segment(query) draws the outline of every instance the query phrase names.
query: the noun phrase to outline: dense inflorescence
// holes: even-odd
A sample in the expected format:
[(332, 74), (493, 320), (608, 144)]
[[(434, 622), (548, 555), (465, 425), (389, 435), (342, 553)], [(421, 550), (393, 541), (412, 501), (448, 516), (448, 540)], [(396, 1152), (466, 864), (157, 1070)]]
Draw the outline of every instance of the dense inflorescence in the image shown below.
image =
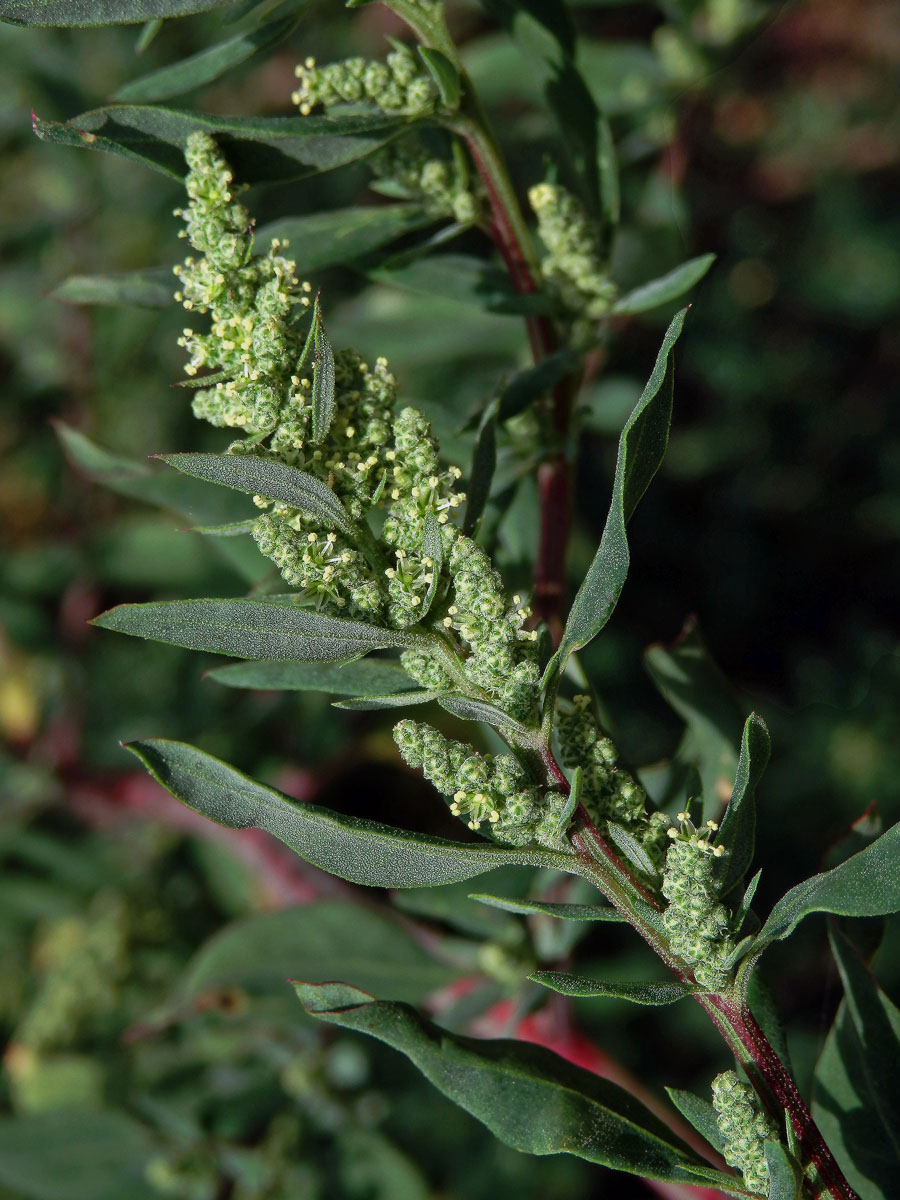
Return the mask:
[(550, 793), (541, 799), (539, 790), (512, 755), (485, 756), (466, 744), (447, 739), (427, 724), (404, 719), (395, 726), (394, 736), (403, 759), (413, 768), (420, 769), (441, 793), (450, 798), (450, 811), (465, 821), (473, 831), (484, 827), (499, 841), (519, 847), (533, 843), (553, 848), (561, 846), (566, 800), (560, 793)]
[(747, 1188), (758, 1195), (768, 1195), (769, 1173), (765, 1158), (764, 1142), (768, 1139), (778, 1137), (774, 1124), (762, 1109), (753, 1088), (740, 1080), (733, 1071), (726, 1071), (717, 1076), (712, 1083), (713, 1105), (717, 1114), (717, 1123), (724, 1142), (724, 1156), (728, 1164), (740, 1170)]
[(433, 111), (438, 100), (438, 88), (420, 60), (406, 45), (396, 44), (384, 62), (354, 57), (319, 67), (313, 57), (308, 58), (294, 70), (299, 83), (291, 98), (303, 115), (307, 115), (317, 106), (328, 108), (338, 104), (373, 104), (389, 115), (422, 116)]
[(367, 160), (379, 181), (372, 184), (374, 189), (420, 202), (427, 214), (433, 217), (451, 217), (460, 224), (471, 224), (480, 218), (482, 206), (481, 196), (473, 190), (471, 178), (460, 160), (437, 157), (417, 141), (406, 139), (392, 142)]
[(577, 198), (560, 185), (546, 182), (531, 187), (528, 200), (538, 220), (538, 233), (546, 251), (541, 267), (544, 280), (561, 304), (574, 315), (594, 320), (608, 314), (617, 292), (599, 250), (599, 235)]
[(595, 823), (612, 822), (623, 827), (638, 840), (655, 867), (661, 871), (664, 859), (669, 819), (664, 814), (647, 811), (647, 794), (631, 774), (618, 764), (618, 753), (612, 740), (602, 732), (595, 718), (590, 697), (586, 695), (575, 695), (570, 708), (559, 707), (556, 726), (563, 764), (570, 768), (582, 767), (582, 786), (580, 800)]
[(725, 854), (722, 845), (713, 845), (710, 839), (718, 827), (710, 820), (702, 833), (696, 830), (687, 813), (678, 813), (681, 828), (668, 831), (672, 842), (667, 852), (661, 891), (669, 903), (663, 915), (663, 921), (673, 952), (692, 968), (698, 984), (712, 991), (724, 989), (730, 978), (730, 970), (725, 964), (733, 948), (728, 910), (719, 902), (715, 862)]

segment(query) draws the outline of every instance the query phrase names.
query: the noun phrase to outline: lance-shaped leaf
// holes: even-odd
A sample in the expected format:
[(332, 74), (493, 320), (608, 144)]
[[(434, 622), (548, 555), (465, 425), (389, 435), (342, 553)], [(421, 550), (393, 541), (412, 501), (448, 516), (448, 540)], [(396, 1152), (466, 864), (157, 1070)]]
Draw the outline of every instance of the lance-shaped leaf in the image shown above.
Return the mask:
[(205, 453), (176, 453), (156, 456), (183, 473), (239, 491), (279, 501), (332, 525), (346, 534), (353, 534), (352, 521), (337, 496), (325, 483), (303, 471), (276, 460), (249, 455), (221, 455)]
[(551, 301), (545, 294), (535, 293), (525, 296), (515, 292), (505, 271), (473, 256), (447, 253), (416, 260), (395, 268), (387, 267), (374, 268), (366, 273), (374, 281), (431, 298), (436, 295), (493, 313), (518, 314), (547, 313), (551, 308)]
[(519, 915), (545, 915), (564, 920), (582, 922), (623, 922), (627, 920), (619, 911), (610, 905), (592, 905), (530, 900), (514, 900), (489, 894), (476, 893), (470, 894), (469, 898), (498, 909)]
[[(455, 1035), (427, 1021), (408, 1005), (378, 1001), (347, 985), (296, 983), (297, 992), (308, 1013), (341, 1027), (365, 1033), (404, 1053), (441, 1092), (487, 1126), (502, 1141), (518, 1150), (537, 1155), (565, 1153), (646, 1178), (696, 1184), (701, 1173), (725, 1180), (729, 1191), (737, 1182), (706, 1168), (705, 1164), (661, 1122), (621, 1087), (573, 1065), (542, 1047), (513, 1041), (485, 1041)], [(734, 1194), (747, 1194), (740, 1186)]]
[(440, 704), (445, 710), (462, 719), (480, 721), (498, 728), (505, 728), (522, 737), (530, 736), (526, 727), (498, 708), (486, 702), (471, 699), (463, 696), (445, 695), (440, 698)]
[(815, 912), (825, 912), (848, 917), (884, 916), (900, 910), (900, 823), (896, 823), (869, 846), (834, 868), (805, 880), (792, 889), (777, 903), (757, 936), (757, 946), (787, 937), (804, 917)]
[(799, 1164), (777, 1140), (769, 1139), (764, 1144), (764, 1153), (769, 1175), (769, 1183), (767, 1195), (768, 1200), (802, 1200), (802, 1185), (803, 1179), (802, 1170)]
[(630, 983), (613, 981), (609, 982), (586, 978), (563, 972), (551, 971), (538, 971), (531, 974), (528, 978), (558, 993), (572, 997), (603, 997), (624, 999), (641, 1005), (660, 1006), (671, 1004), (697, 993), (697, 989), (677, 980)]
[(430, 565), (431, 580), (421, 606), (419, 621), (424, 619), (431, 608), (436, 597), (440, 581), (444, 558), (444, 549), (441, 528), (433, 511), (429, 508), (426, 512), (423, 524), (423, 539), (422, 550), (424, 558), (429, 559)]
[(722, 863), (720, 889), (722, 895), (727, 895), (742, 879), (753, 859), (755, 840), (755, 792), (769, 759), (770, 751), (770, 739), (766, 724), (758, 714), (753, 713), (747, 719), (744, 727), (733, 792), (715, 840), (728, 852)]
[(416, 48), (428, 71), (438, 88), (443, 108), (449, 111), (455, 111), (459, 106), (461, 95), (461, 78), (456, 68), (441, 51), (420, 45)]
[(0, 5), (0, 19), (14, 24), (49, 27), (78, 27), (138, 23), (170, 17), (179, 17), (224, 6), (233, 0), (1, 0)]
[(206, 676), (226, 686), (264, 690), (313, 691), (354, 696), (371, 695), (375, 696), (407, 690), (415, 690), (419, 687), (398, 664), (375, 658), (368, 658), (345, 664), (322, 662), (309, 663), (276, 661), (250, 661), (235, 663), (209, 671)]
[(686, 309), (673, 319), (666, 333), (652, 374), (620, 437), (611, 505), (599, 548), (571, 608), (558, 654), (559, 669), (563, 667), (570, 653), (588, 643), (605, 625), (612, 613), (625, 582), (630, 559), (626, 525), (662, 461), (667, 446), (672, 407), (674, 369), (671, 352), (682, 328)]
[(853, 1189), (867, 1200), (893, 1200), (900, 1166), (897, 1132), (896, 1072), (900, 1042), (900, 1011), (878, 986), (852, 948), (839, 935), (834, 938), (833, 949), (841, 971), (845, 994), (815, 1069), (812, 1114)]
[(649, 875), (655, 874), (656, 868), (646, 851), (638, 840), (624, 827), (611, 821), (607, 823), (609, 837), (627, 861), (639, 871)]
[(465, 844), (432, 837), (341, 814), (316, 805), (299, 802), (252, 779), (227, 764), (191, 746), (162, 739), (150, 739), (125, 745), (141, 760), (153, 776), (181, 802), (228, 828), (257, 828), (272, 834), (311, 864), (357, 884), (394, 888), (433, 886), (465, 880), (505, 865), (545, 867), (577, 873), (575, 857), (553, 851), (516, 849), (477, 843)]
[(715, 254), (706, 254), (687, 261), (665, 275), (635, 289), (620, 298), (613, 306), (613, 313), (620, 315), (641, 313), (671, 302), (681, 297), (704, 277), (715, 260)]
[(321, 443), (327, 435), (335, 415), (335, 372), (334, 353), (324, 328), (319, 301), (317, 297), (315, 304), (312, 329), (314, 354), (312, 375), (311, 416), (311, 439), (313, 443)]
[(287, 36), (296, 23), (295, 15), (274, 19), (223, 41), (173, 64), (168, 65), (126, 83), (115, 92), (113, 99), (130, 103), (145, 103), (166, 100), (207, 85), (260, 52), (273, 46)]
[(346, 700), (334, 702), (332, 707), (352, 711), (372, 711), (423, 704), (430, 702), (442, 695), (442, 691), (421, 689), (423, 690), (410, 690), (393, 693), (355, 697)]
[(686, 730), (676, 753), (678, 762), (696, 765), (702, 782), (704, 819), (719, 819), (722, 807), (732, 792), (741, 737), (743, 715), (733, 690), (714, 661), (701, 637), (695, 621), (689, 620), (676, 641), (670, 645), (657, 644), (650, 647), (645, 654), (645, 664), (656, 686), (668, 703), (686, 721)]
[(498, 415), (498, 400), (495, 399), (488, 405), (481, 418), (476, 439), (467, 491), (466, 507), (463, 528), (464, 535), (472, 537), (476, 533), (489, 498), (491, 487), (496, 466), (496, 430)]
[(233, 600), (201, 599), (120, 605), (97, 617), (92, 623), (104, 628), (192, 649), (250, 659), (277, 659), (313, 662), (333, 662), (351, 658), (375, 649), (405, 645), (407, 640), (398, 632), (356, 622), (332, 618), (288, 604), (242, 599)]
[(718, 1126), (717, 1115), (713, 1105), (707, 1100), (699, 1097), (688, 1091), (666, 1087), (666, 1091), (673, 1104), (692, 1126), (720, 1153), (724, 1151), (724, 1140)]
[(51, 293), (54, 298), (70, 303), (93, 305), (161, 307), (171, 306), (173, 295), (172, 274), (169, 268), (152, 268), (147, 270), (99, 275), (75, 275), (68, 278)]
[(103, 150), (143, 164), (179, 180), (187, 173), (183, 150), (191, 132), (205, 131), (216, 138), (238, 178), (247, 183), (295, 179), (340, 166), (374, 152), (407, 124), (394, 118), (372, 114), (296, 117), (224, 117), (159, 106), (113, 105), (93, 110), (64, 123), (33, 118), (34, 133), (43, 140), (72, 147)]

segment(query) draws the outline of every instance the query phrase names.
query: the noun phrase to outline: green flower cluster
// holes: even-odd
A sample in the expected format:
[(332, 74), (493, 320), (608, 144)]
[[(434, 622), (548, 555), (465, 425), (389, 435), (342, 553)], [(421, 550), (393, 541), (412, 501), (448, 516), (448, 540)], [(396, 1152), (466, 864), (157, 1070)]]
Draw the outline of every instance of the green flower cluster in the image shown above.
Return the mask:
[(764, 1142), (777, 1136), (773, 1121), (763, 1111), (755, 1092), (750, 1085), (739, 1080), (734, 1071), (725, 1071), (712, 1081), (712, 1102), (717, 1114), (717, 1123), (724, 1141), (724, 1156), (728, 1164), (742, 1171), (745, 1184), (750, 1191), (763, 1196), (768, 1195), (769, 1173), (765, 1159)]
[(699, 986), (719, 991), (729, 983), (730, 971), (724, 964), (733, 948), (728, 911), (719, 901), (714, 862), (726, 853), (721, 845), (713, 845), (709, 839), (719, 826), (709, 820), (703, 834), (696, 830), (687, 813), (678, 813), (681, 829), (669, 829), (670, 844), (667, 854), (661, 891), (669, 903), (663, 915), (663, 921), (673, 952), (692, 968)]
[(575, 315), (595, 320), (607, 314), (616, 295), (616, 288), (600, 255), (598, 233), (577, 198), (560, 185), (545, 182), (532, 187), (528, 194), (530, 204), (538, 219), (538, 232), (547, 252), (541, 263), (542, 274), (550, 290), (555, 293), (561, 304)]
[(241, 428), (248, 436), (230, 447), (231, 452), (264, 455), (303, 469), (330, 486), (354, 520), (362, 521), (374, 506), (388, 510), (381, 537), (397, 564), (377, 571), (361, 552), (302, 511), (259, 497), (256, 502), (266, 510), (251, 530), (261, 549), (278, 567), (286, 581), (327, 612), (347, 612), (402, 627), (416, 622), (432, 579), (433, 562), (423, 553), (425, 517), (431, 510), (442, 530), (446, 552), (457, 535), (450, 522), (465, 498), (457, 489), (461, 471), (441, 469), (437, 447), (422, 414), (409, 407), (395, 416), (396, 382), (382, 357), (371, 367), (353, 350), (339, 350), (334, 354), (335, 415), (324, 438), (312, 440), (312, 382), (304, 354), (308, 338), (295, 319), (309, 306), (309, 284), (296, 286), (295, 264), (275, 254), (285, 244), (274, 242), (267, 255), (252, 258), (253, 242), (247, 212), (233, 201), (231, 172), (211, 138), (194, 133), (187, 147), (189, 207), (183, 213), (192, 245), (205, 255), (199, 262), (191, 258), (178, 271), (182, 288), (176, 297), (193, 309), (210, 313), (212, 328), (206, 336), (187, 329), (181, 342), (191, 352), (188, 375), (205, 366), (220, 369), (215, 386), (197, 392), (193, 412), (217, 425)]
[(451, 798), (450, 811), (466, 821), (470, 829), (477, 830), (485, 824), (495, 839), (510, 845), (523, 846), (533, 843), (553, 848), (560, 848), (565, 830), (560, 828), (566, 804), (565, 796), (554, 792), (540, 798), (539, 790), (529, 780), (523, 768), (512, 755), (483, 756), (466, 744), (447, 739), (431, 726), (405, 719), (395, 726), (394, 737), (404, 761), (414, 769), (420, 769), (441, 793)]
[(618, 765), (617, 749), (611, 739), (602, 733), (593, 713), (591, 699), (588, 695), (575, 695), (571, 708), (559, 708), (556, 724), (563, 764), (570, 768), (583, 767), (581, 802), (595, 823), (610, 821), (623, 826), (638, 840), (658, 870), (663, 867), (669, 818), (658, 812), (647, 813), (647, 793), (627, 770)]
[(373, 185), (374, 190), (420, 202), (428, 215), (437, 218), (450, 217), (461, 224), (470, 224), (479, 219), (481, 208), (480, 198), (472, 192), (467, 174), (459, 162), (434, 156), (420, 143), (407, 140), (400, 143), (392, 142), (368, 160), (378, 179)]
[(438, 89), (419, 59), (409, 47), (398, 43), (383, 63), (354, 56), (319, 68), (312, 56), (295, 68), (298, 85), (291, 98), (302, 114), (307, 116), (316, 106), (329, 107), (339, 104), (375, 103), (383, 112), (394, 115), (421, 116), (433, 111), (438, 99)]

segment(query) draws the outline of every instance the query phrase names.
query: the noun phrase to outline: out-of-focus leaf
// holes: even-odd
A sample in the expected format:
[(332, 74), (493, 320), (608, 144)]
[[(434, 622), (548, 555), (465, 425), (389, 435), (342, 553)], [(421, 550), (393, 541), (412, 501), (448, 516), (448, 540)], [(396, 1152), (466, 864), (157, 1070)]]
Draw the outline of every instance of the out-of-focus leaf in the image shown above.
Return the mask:
[(296, 17), (289, 16), (271, 20), (255, 28), (236, 35), (180, 61), (151, 72), (125, 84), (116, 91), (112, 98), (117, 101), (131, 103), (151, 103), (166, 100), (204, 86), (215, 80), (261, 51), (272, 47), (284, 38), (296, 24)]
[[(341, 984), (296, 983), (297, 993), (309, 1013), (333, 1024), (373, 1036), (405, 1054), (440, 1091), (487, 1126), (500, 1140), (522, 1151), (536, 1155), (566, 1153), (650, 1179), (697, 1184), (701, 1177), (725, 1180), (729, 1191), (737, 1182), (710, 1169), (660, 1121), (619, 1086), (572, 1065), (542, 1047), (511, 1041), (484, 1041), (458, 1036), (430, 1023), (407, 1005), (372, 1000), (364, 993)], [(741, 1187), (734, 1194), (747, 1194)]]
[(245, 599), (202, 599), (121, 605), (97, 617), (92, 623), (104, 628), (192, 649), (231, 655), (238, 658), (282, 659), (287, 661), (332, 662), (354, 657), (370, 650), (405, 645), (404, 635), (395, 631), (329, 617), (293, 605)]
[(0, 4), (0, 19), (10, 23), (29, 26), (76, 27), (139, 23), (162, 18), (183, 16), (229, 5), (234, 0), (3, 0)]
[(119, 1111), (65, 1109), (38, 1114), (14, 1117), (0, 1121), (0, 1186), (12, 1194), (34, 1200), (151, 1200), (159, 1195), (144, 1178), (145, 1167), (154, 1151), (153, 1141), (146, 1129)]
[(742, 715), (735, 694), (709, 654), (694, 621), (688, 621), (676, 643), (670, 646), (653, 645), (645, 653), (645, 664), (655, 684), (668, 703), (685, 720), (687, 728), (676, 755), (679, 761), (695, 765), (699, 771), (704, 799), (703, 819), (718, 819), (722, 808), (732, 791), (736, 773), (741, 734)]
[(248, 183), (295, 179), (353, 162), (377, 150), (405, 124), (387, 116), (367, 114), (338, 116), (280, 117), (224, 117), (159, 106), (113, 105), (87, 112), (65, 123), (43, 120), (35, 114), (32, 127), (41, 140), (72, 147), (100, 149), (141, 163), (179, 180), (187, 173), (183, 151), (190, 133), (203, 130), (216, 138), (239, 180)]
[(744, 727), (734, 786), (725, 814), (715, 840), (726, 848), (727, 856), (722, 860), (721, 883), (721, 895), (726, 895), (738, 884), (751, 864), (754, 855), (756, 821), (755, 806), (755, 793), (770, 756), (770, 739), (766, 724), (758, 714), (753, 713), (748, 717)]
[(618, 225), (620, 217), (620, 193), (618, 164), (616, 151), (609, 123), (605, 116), (600, 114), (598, 118), (596, 138), (597, 142), (597, 168), (601, 211), (605, 221), (610, 228)]
[(298, 907), (250, 917), (225, 927), (202, 946), (190, 963), (176, 993), (177, 1002), (190, 1002), (213, 990), (237, 988), (254, 993), (280, 994), (291, 987), (285, 982), (298, 972), (332, 978), (339, 974), (383, 998), (419, 1002), (430, 992), (451, 983), (459, 972), (434, 960), (397, 921), (351, 901), (319, 901)]
[(696, 989), (677, 980), (631, 983), (613, 981), (609, 982), (591, 979), (557, 971), (538, 971), (530, 974), (529, 979), (561, 994), (573, 997), (604, 997), (624, 999), (641, 1005), (660, 1006), (671, 1004), (697, 993)]
[(669, 303), (681, 297), (704, 277), (715, 260), (715, 254), (706, 254), (689, 260), (666, 274), (629, 292), (616, 301), (613, 307), (613, 312), (618, 315), (642, 313)]
[(259, 495), (282, 502), (333, 525), (342, 532), (353, 534), (352, 521), (335, 493), (317, 478), (277, 460), (249, 455), (222, 455), (203, 453), (176, 453), (156, 456), (182, 473), (252, 495)]
[(559, 382), (577, 369), (583, 358), (583, 352), (570, 348), (564, 348), (547, 356), (534, 366), (521, 371), (512, 376), (500, 395), (498, 419), (504, 421), (523, 411), (535, 401), (545, 395)]
[(102, 275), (80, 275), (70, 276), (51, 293), (54, 298), (71, 303), (93, 305), (121, 305), (163, 308), (173, 303), (173, 279), (171, 271), (166, 268), (152, 268), (144, 271), (125, 272)]
[(578, 872), (573, 855), (541, 850), (521, 850), (485, 844), (463, 844), (411, 832), (333, 812), (325, 808), (296, 801), (253, 780), (227, 764), (187, 744), (160, 739), (130, 743), (125, 747), (137, 756), (156, 779), (184, 804), (230, 828), (259, 828), (274, 835), (307, 861), (349, 881), (366, 885), (395, 888), (433, 886), (468, 879), (504, 865), (530, 865)]
[(515, 292), (505, 271), (473, 256), (458, 254), (439, 254), (416, 260), (395, 268), (380, 267), (369, 270), (367, 275), (376, 282), (426, 296), (438, 296), (490, 312), (504, 314), (523, 314), (546, 313), (551, 309), (551, 300), (544, 293), (535, 293), (525, 296)]
[(545, 915), (565, 920), (581, 922), (588, 921), (623, 922), (627, 919), (613, 906), (574, 904), (528, 900), (514, 900), (494, 895), (477, 893), (470, 895), (470, 898), (486, 905), (519, 915)]
[(334, 265), (352, 263), (380, 249), (405, 234), (429, 224), (431, 220), (419, 205), (403, 203), (344, 208), (335, 210), (279, 219), (260, 228), (256, 235), (256, 245), (267, 245), (274, 237), (289, 244), (290, 257), (296, 261), (301, 274), (309, 274)]
[(848, 917), (884, 916), (900, 910), (900, 823), (896, 823), (869, 846), (831, 870), (809, 878), (796, 886), (777, 902), (757, 937), (757, 946), (787, 937), (804, 917), (815, 912), (825, 912)]
[(662, 461), (667, 445), (672, 406), (674, 368), (671, 351), (681, 331), (686, 310), (682, 310), (672, 321), (665, 336), (652, 374), (620, 437), (611, 505), (599, 548), (570, 610), (557, 658), (560, 669), (564, 666), (569, 654), (583, 646), (599, 633), (611, 615), (625, 582), (630, 556), (625, 528), (628, 521)]
[(209, 671), (206, 676), (226, 686), (264, 690), (312, 691), (358, 696), (394, 693), (404, 690), (416, 690), (418, 686), (398, 664), (374, 658), (369, 658), (345, 664), (272, 661), (250, 661), (235, 663)]
[(466, 506), (463, 531), (467, 536), (473, 537), (479, 525), (488, 500), (496, 464), (496, 428), (498, 416), (498, 401), (493, 399), (484, 412), (480, 422), (473, 453), (472, 465), (466, 493)]
[(710, 1102), (687, 1091), (666, 1087), (666, 1091), (673, 1104), (692, 1126), (696, 1130), (720, 1153), (724, 1151), (724, 1141), (718, 1126), (716, 1112)]

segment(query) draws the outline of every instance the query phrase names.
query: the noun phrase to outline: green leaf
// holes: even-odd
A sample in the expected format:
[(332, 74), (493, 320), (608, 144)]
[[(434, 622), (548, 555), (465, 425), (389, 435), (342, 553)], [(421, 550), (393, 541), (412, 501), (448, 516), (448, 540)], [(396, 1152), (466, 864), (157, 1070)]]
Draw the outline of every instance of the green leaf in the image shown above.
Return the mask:
[(487, 894), (477, 893), (471, 894), (469, 898), (498, 909), (519, 915), (545, 915), (565, 920), (582, 922), (586, 921), (623, 922), (627, 920), (619, 911), (610, 905), (606, 906), (525, 900), (513, 900), (503, 897)]
[(578, 872), (572, 856), (544, 850), (521, 850), (477, 843), (463, 844), (403, 830), (341, 814), (316, 805), (298, 802), (253, 780), (227, 764), (187, 744), (158, 739), (130, 743), (126, 747), (142, 761), (154, 778), (183, 803), (228, 828), (260, 828), (282, 841), (308, 862), (354, 883), (391, 888), (434, 886), (468, 879), (501, 866), (516, 864)]
[(792, 889), (775, 905), (757, 937), (757, 945), (786, 938), (804, 917), (815, 912), (825, 912), (848, 917), (884, 916), (900, 910), (900, 823), (896, 823), (869, 846), (833, 869), (807, 879)]
[(716, 256), (710, 253), (688, 260), (668, 273), (625, 294), (613, 306), (613, 313), (617, 315), (636, 314), (654, 309), (678, 299), (699, 282), (707, 273), (715, 260)]
[(183, 149), (191, 132), (203, 131), (215, 136), (237, 177), (244, 183), (290, 180), (341, 166), (373, 153), (409, 122), (374, 114), (295, 117), (224, 117), (159, 106), (113, 105), (87, 112), (65, 123), (32, 118), (34, 131), (41, 140), (72, 147), (103, 150), (143, 164), (179, 180), (187, 173)]
[(743, 717), (733, 690), (711, 657), (699, 633), (696, 623), (692, 620), (687, 622), (676, 642), (672, 646), (653, 645), (645, 653), (645, 664), (656, 686), (668, 703), (686, 722), (687, 727), (676, 755), (677, 761), (696, 765), (701, 778), (704, 801), (703, 819), (718, 819), (723, 805), (732, 792), (735, 780)]
[(633, 983), (599, 981), (558, 971), (538, 971), (529, 975), (529, 979), (559, 993), (572, 997), (606, 997), (623, 999), (645, 1006), (665, 1006), (697, 993), (697, 989), (676, 980)]
[(537, 364), (513, 375), (501, 393), (499, 401), (499, 421), (505, 421), (523, 411), (550, 391), (556, 384), (579, 368), (584, 356), (582, 351), (565, 347), (545, 357)]
[(410, 690), (393, 693), (355, 697), (342, 701), (334, 702), (332, 706), (339, 709), (354, 711), (372, 711), (423, 704), (434, 700), (442, 695), (440, 690)]
[(738, 884), (751, 864), (754, 853), (756, 820), (755, 807), (755, 793), (768, 762), (770, 753), (770, 739), (765, 721), (757, 714), (753, 713), (747, 719), (744, 728), (733, 791), (715, 840), (726, 848), (728, 855), (722, 860), (721, 893), (724, 897)]
[(759, 869), (751, 879), (745, 890), (740, 903), (734, 914), (732, 928), (735, 933), (740, 933), (750, 911), (751, 905), (761, 877), (762, 869)]
[(405, 645), (406, 638), (395, 631), (329, 617), (288, 604), (244, 599), (202, 599), (119, 605), (94, 619), (92, 625), (191, 649), (249, 659), (277, 659), (312, 662), (332, 662), (350, 658), (374, 649)]
[(138, 23), (166, 17), (178, 17), (225, 6), (233, 0), (1, 0), (0, 5), (0, 20), (14, 24), (31, 26), (78, 27)]
[(651, 876), (657, 873), (652, 861), (637, 839), (622, 826), (609, 820), (607, 824), (610, 839), (630, 864), (641, 872)]
[(315, 444), (321, 443), (327, 435), (335, 415), (335, 367), (333, 351), (322, 322), (320, 306), (317, 297), (313, 316), (314, 355), (312, 381), (311, 412), (311, 441)]
[(440, 51), (418, 44), (417, 50), (428, 71), (438, 88), (443, 109), (453, 112), (459, 107), (461, 95), (461, 81), (459, 73), (450, 61)]
[(177, 62), (148, 73), (123, 85), (113, 95), (113, 100), (131, 103), (151, 103), (169, 99), (205, 86), (260, 52), (273, 46), (289, 34), (296, 24), (296, 16), (288, 16), (266, 22), (258, 27), (236, 35)]
[(498, 708), (488, 703), (461, 696), (442, 695), (438, 701), (445, 710), (462, 719), (484, 722), (495, 727), (508, 729), (521, 736), (527, 737), (530, 733), (523, 725)]
[(407, 690), (416, 690), (418, 686), (399, 665), (383, 659), (367, 658), (343, 665), (324, 662), (249, 661), (230, 664), (207, 672), (207, 677), (227, 686), (265, 690), (311, 691), (358, 696), (371, 695), (375, 696)]
[(279, 219), (259, 228), (256, 233), (256, 244), (267, 245), (274, 238), (289, 243), (290, 255), (298, 264), (298, 270), (307, 275), (328, 267), (353, 263), (373, 253), (407, 233), (421, 228), (432, 221), (419, 204), (402, 203), (347, 208)]
[(376, 1001), (345, 985), (296, 983), (297, 993), (309, 1013), (341, 1027), (366, 1033), (404, 1053), (440, 1091), (488, 1127), (502, 1141), (518, 1150), (537, 1155), (565, 1153), (647, 1178), (679, 1182), (697, 1182), (690, 1168), (704, 1169), (699, 1159), (642, 1105), (617, 1085), (572, 1065), (542, 1047), (511, 1041), (487, 1041), (457, 1036), (429, 1022), (406, 1005)]
[(222, 455), (206, 453), (176, 453), (155, 456), (181, 472), (231, 489), (281, 502), (333, 525), (342, 532), (352, 535), (354, 527), (350, 517), (334, 492), (318, 479), (296, 468), (271, 458), (262, 458), (252, 454)]
[(597, 143), (597, 168), (600, 196), (601, 212), (608, 226), (612, 228), (618, 225), (620, 218), (620, 189), (617, 156), (609, 122), (601, 113), (598, 117), (596, 137)]
[(159, 1193), (145, 1180), (145, 1169), (155, 1149), (153, 1141), (146, 1129), (120, 1112), (70, 1108), (0, 1120), (0, 1186), (4, 1191), (34, 1200), (158, 1200)]
[(550, 312), (551, 300), (540, 292), (523, 297), (514, 291), (506, 271), (469, 255), (444, 253), (416, 260), (397, 267), (371, 268), (366, 275), (375, 282), (425, 296), (437, 296), (489, 312), (515, 315)]
[(765, 1158), (769, 1174), (769, 1185), (766, 1200), (802, 1200), (802, 1172), (799, 1165), (782, 1145), (773, 1139), (768, 1139), (764, 1144)]
[(571, 608), (558, 654), (559, 668), (563, 667), (570, 653), (585, 645), (597, 635), (609, 619), (624, 585), (630, 559), (625, 527), (660, 464), (666, 449), (672, 409), (673, 373), (672, 348), (681, 331), (686, 309), (674, 318), (667, 331), (652, 374), (620, 437), (611, 505), (599, 548)]
[(255, 994), (291, 993), (286, 980), (300, 972), (328, 979), (342, 973), (356, 985), (383, 998), (419, 1002), (431, 992), (452, 983), (460, 972), (435, 961), (399, 922), (380, 912), (351, 901), (318, 901), (298, 907), (252, 916), (225, 927), (203, 945), (191, 961), (174, 997), (179, 1005), (190, 1003), (210, 992), (236, 988)]
[(498, 401), (495, 399), (489, 403), (482, 416), (479, 426), (475, 444), (469, 480), (466, 491), (466, 505), (463, 532), (466, 536), (474, 537), (480, 523), (488, 501), (496, 465), (496, 430), (498, 415)]
[(172, 272), (167, 268), (152, 268), (147, 270), (99, 275), (72, 275), (50, 293), (53, 298), (71, 303), (93, 305), (120, 305), (162, 308), (172, 304), (174, 287)]
[[(900, 1012), (876, 985), (850, 948), (834, 948), (845, 960), (845, 994), (853, 992), (857, 1001), (855, 1018), (847, 998), (842, 1001), (815, 1069), (812, 1114), (853, 1189), (867, 1200), (894, 1200), (898, 1170), (895, 1123), (886, 1137), (882, 1109), (885, 1099), (895, 1107), (896, 1079), (890, 1080), (887, 1094), (872, 1089), (884, 1082), (878, 1057), (886, 1051), (889, 1061), (896, 1061), (900, 1032)], [(859, 1020), (875, 1010), (872, 1028), (864, 1030), (864, 1041), (859, 1034)]]
[(724, 1141), (717, 1122), (717, 1115), (711, 1103), (707, 1100), (699, 1097), (688, 1091), (666, 1087), (666, 1091), (673, 1104), (691, 1125), (712, 1146), (721, 1154), (724, 1150)]

